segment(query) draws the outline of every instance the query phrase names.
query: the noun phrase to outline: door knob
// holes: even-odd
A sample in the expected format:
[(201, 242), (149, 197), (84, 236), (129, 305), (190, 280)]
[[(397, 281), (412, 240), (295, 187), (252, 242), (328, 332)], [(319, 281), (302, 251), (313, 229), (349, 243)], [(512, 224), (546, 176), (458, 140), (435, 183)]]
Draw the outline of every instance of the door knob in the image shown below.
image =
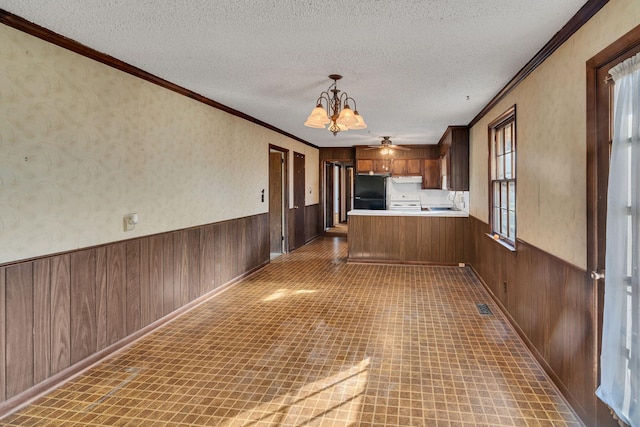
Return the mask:
[(590, 275), (593, 280), (600, 280), (605, 278), (605, 273), (603, 269), (600, 273), (595, 271), (592, 271)]

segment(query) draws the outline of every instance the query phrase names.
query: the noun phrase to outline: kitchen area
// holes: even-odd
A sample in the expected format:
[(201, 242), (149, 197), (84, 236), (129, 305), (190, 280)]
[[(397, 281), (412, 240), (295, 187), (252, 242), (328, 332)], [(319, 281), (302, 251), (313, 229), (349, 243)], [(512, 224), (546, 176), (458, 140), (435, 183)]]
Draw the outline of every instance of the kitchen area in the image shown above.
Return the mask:
[(355, 174), (353, 196), (353, 208), (348, 213), (348, 262), (459, 265), (466, 261), (465, 250), (468, 246), (469, 228), (468, 129), (461, 126), (450, 126), (437, 145), (404, 146), (391, 149), (372, 150), (368, 147), (355, 147)]

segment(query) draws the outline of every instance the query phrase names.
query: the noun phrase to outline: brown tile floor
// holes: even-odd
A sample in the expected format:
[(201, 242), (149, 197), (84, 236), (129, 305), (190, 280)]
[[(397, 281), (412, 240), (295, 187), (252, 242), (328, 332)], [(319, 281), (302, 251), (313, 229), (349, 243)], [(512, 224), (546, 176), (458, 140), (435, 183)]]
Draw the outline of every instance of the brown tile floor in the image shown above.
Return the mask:
[[(203, 304), (3, 421), (2, 425), (129, 426), (432, 426), (577, 426), (581, 425), (468, 268), (345, 264), (346, 240), (338, 238), (323, 238), (278, 259), (260, 271)], [(475, 303), (486, 303), (494, 315), (480, 315)]]

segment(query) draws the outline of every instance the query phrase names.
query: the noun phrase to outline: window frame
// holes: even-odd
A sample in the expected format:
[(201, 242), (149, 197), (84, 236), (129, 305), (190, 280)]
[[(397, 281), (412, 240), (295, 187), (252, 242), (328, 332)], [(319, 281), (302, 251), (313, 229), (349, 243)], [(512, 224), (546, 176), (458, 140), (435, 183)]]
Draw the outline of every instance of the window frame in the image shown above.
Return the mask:
[[(490, 237), (497, 241), (509, 249), (515, 250), (517, 237), (517, 132), (516, 105), (513, 105), (488, 125), (488, 197)], [(504, 138), (500, 144), (504, 150), (500, 153), (496, 148), (497, 144), (496, 136), (511, 125), (511, 150), (507, 152), (505, 148)], [(506, 233), (502, 233), (502, 215), (497, 219), (495, 212), (496, 207), (502, 212), (506, 212)], [(496, 185), (506, 185), (506, 191), (502, 190), (498, 193), (506, 199), (495, 204)], [(511, 177), (507, 178), (505, 169), (507, 154), (511, 159)], [(498, 179), (498, 164), (503, 164), (503, 177)], [(509, 186), (513, 186), (513, 200), (509, 199)], [(513, 220), (513, 233), (510, 233), (511, 220)]]

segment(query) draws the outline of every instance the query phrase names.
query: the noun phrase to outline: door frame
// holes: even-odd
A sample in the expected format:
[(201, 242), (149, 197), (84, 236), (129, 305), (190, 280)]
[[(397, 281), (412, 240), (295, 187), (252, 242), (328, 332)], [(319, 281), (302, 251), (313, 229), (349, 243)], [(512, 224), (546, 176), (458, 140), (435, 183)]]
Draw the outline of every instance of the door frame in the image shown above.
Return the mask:
[[(327, 199), (329, 191), (327, 189), (327, 167), (330, 165), (336, 165), (340, 166), (341, 170), (340, 176), (344, 183), (347, 183), (349, 180), (344, 179), (344, 173), (347, 173), (348, 168), (352, 168), (355, 175), (355, 161), (351, 160), (347, 160), (343, 159), (322, 159), (320, 163), (320, 181), (322, 184), (320, 191), (321, 191), (321, 202), (322, 206), (320, 210), (320, 223), (322, 227), (321, 234), (325, 235), (327, 231), (326, 225), (327, 221)], [(341, 200), (347, 192), (343, 185), (341, 185)], [(345, 216), (349, 209), (348, 201), (344, 212)], [(353, 186), (353, 180), (348, 184)], [(351, 195), (353, 192), (353, 188), (351, 188)], [(339, 216), (342, 217), (342, 212)]]
[(332, 162), (326, 162), (324, 165), (324, 192), (326, 196), (324, 199), (325, 203), (323, 203), (324, 217), (324, 223), (322, 230), (325, 231), (333, 226), (333, 211), (334, 207), (333, 204), (334, 196), (333, 192), (334, 188), (334, 174), (332, 173), (334, 165)]
[[(608, 175), (611, 135), (610, 127), (612, 118), (611, 91), (606, 85), (604, 76), (611, 67), (640, 51), (640, 24), (587, 61), (586, 66), (587, 96), (587, 130), (586, 134), (587, 170), (586, 178), (587, 236), (587, 275), (604, 270), (605, 260), (605, 243)], [(604, 305), (604, 281), (591, 279), (587, 276), (585, 280), (590, 280), (594, 288), (593, 305), (593, 312), (597, 319), (597, 328), (594, 342), (596, 346), (594, 367), (598, 384), (600, 384), (600, 357), (602, 346), (603, 309)], [(601, 401), (597, 398), (597, 421), (603, 425), (611, 419), (609, 411)]]
[(269, 143), (269, 154), (272, 150), (277, 151), (282, 153), (284, 162), (283, 167), (282, 180), (283, 178), (283, 195), (282, 199), (283, 219), (283, 230), (282, 230), (284, 238), (283, 247), (283, 253), (289, 253), (289, 240), (288, 225), (289, 221), (288, 217), (289, 197), (289, 150)]
[[(289, 239), (293, 238), (293, 245), (289, 241), (289, 249), (294, 250), (306, 244), (306, 215), (305, 211), (306, 169), (306, 154), (293, 151), (293, 176), (292, 180), (294, 209), (290, 209), (290, 215), (294, 216), (292, 223), (294, 228), (290, 230)], [(302, 159), (302, 165), (301, 176), (302, 182), (296, 177), (297, 173), (296, 165), (300, 160), (298, 159)], [(302, 199), (296, 206), (296, 198)]]

